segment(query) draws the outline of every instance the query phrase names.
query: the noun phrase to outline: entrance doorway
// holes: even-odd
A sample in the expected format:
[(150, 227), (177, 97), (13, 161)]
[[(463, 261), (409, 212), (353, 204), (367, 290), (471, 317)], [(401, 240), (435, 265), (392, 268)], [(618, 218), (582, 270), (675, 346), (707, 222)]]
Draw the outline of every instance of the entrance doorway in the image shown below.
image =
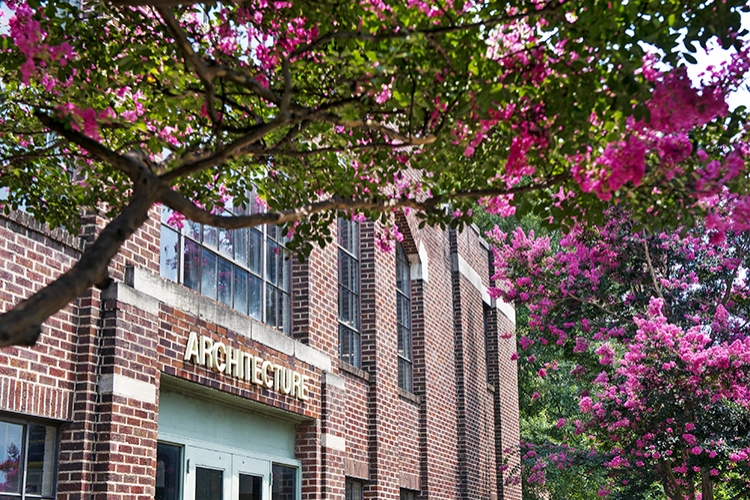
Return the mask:
[(156, 500), (296, 500), (298, 496), (298, 468), (237, 453), (210, 449), (197, 446), (159, 443), (157, 458)]
[(271, 500), (271, 462), (234, 454), (224, 453), (197, 447), (187, 447), (186, 453), (185, 495), (183, 500)]

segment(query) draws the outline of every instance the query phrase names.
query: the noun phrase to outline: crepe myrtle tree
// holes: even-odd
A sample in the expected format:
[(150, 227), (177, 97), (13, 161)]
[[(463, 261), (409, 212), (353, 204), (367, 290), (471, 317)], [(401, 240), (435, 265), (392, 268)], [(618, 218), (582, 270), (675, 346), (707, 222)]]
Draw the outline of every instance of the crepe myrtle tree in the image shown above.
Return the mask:
[[(730, 231), (717, 238), (716, 231), (699, 227), (659, 233), (642, 232), (621, 209), (607, 211), (608, 222), (598, 226), (576, 226), (555, 244), (547, 237), (517, 229), (510, 235), (494, 230), (497, 287), (489, 291), (528, 310), (528, 327), (519, 340), (521, 362), (535, 370), (538, 377), (571, 379), (569, 386), (578, 388), (577, 405), (566, 405), (556, 424), (558, 438), (523, 444), (521, 448), (526, 484), (543, 497), (549, 469), (558, 477), (558, 470), (596, 471), (601, 480), (597, 495), (610, 498), (737, 499), (750, 497), (750, 284), (746, 278), (750, 260), (750, 233)], [(720, 196), (715, 205), (729, 211), (735, 200)], [(563, 367), (570, 373), (556, 376)], [(529, 355), (528, 350), (545, 355)]]
[[(107, 265), (122, 244), (146, 220), (149, 208), (158, 203), (192, 221), (229, 229), (266, 224), (282, 224), (291, 237), (290, 248), (304, 255), (315, 245), (332, 241), (328, 229), (338, 215), (379, 218), (386, 228), (394, 210), (414, 211), (424, 224), (462, 226), (478, 200), (488, 211), (504, 214), (534, 210), (559, 222), (581, 213), (594, 215), (613, 202), (629, 205), (636, 213), (658, 212), (660, 220), (704, 215), (703, 198), (724, 186), (745, 197), (745, 108), (729, 111), (725, 97), (742, 83), (749, 64), (738, 12), (749, 10), (744, 1), (662, 0), (639, 2), (550, 0), (512, 1), (438, 0), (286, 1), (252, 0), (202, 4), (191, 0), (137, 0), (85, 1), (80, 9), (67, 0), (5, 0), (8, 13), (0, 39), (0, 186), (8, 189), (7, 207), (23, 206), (40, 220), (74, 229), (82, 209), (102, 209), (111, 221), (72, 269), (0, 318), (0, 345), (34, 343), (43, 321), (93, 285), (107, 285)], [(731, 61), (708, 70), (700, 83), (690, 83), (684, 66), (713, 39), (734, 52)], [(251, 190), (266, 204), (264, 213), (231, 217), (221, 214), (222, 203), (245, 204)], [(379, 242), (386, 249), (399, 234), (392, 225)], [(746, 224), (744, 216), (729, 213), (723, 225)]]

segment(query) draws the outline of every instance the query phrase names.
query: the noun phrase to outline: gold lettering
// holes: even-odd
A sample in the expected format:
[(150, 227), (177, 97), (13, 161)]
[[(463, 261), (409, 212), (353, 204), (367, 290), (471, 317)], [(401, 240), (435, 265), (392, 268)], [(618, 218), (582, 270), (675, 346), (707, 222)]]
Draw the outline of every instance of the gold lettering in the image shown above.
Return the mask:
[(211, 367), (213, 371), (219, 373), (223, 373), (226, 367), (226, 363), (220, 360), (219, 352), (221, 351), (224, 358), (226, 359), (226, 347), (223, 343), (219, 342), (214, 344), (213, 351), (213, 362)]
[(300, 391), (296, 396), (302, 401), (307, 401), (309, 398), (308, 387), (307, 382), (309, 381), (309, 377), (305, 376), (301, 377)]
[(200, 364), (200, 356), (198, 336), (196, 332), (190, 331), (189, 338), (186, 347), (184, 355), (184, 361), (192, 361), (196, 363)]
[(238, 348), (233, 348), (228, 346), (227, 365), (225, 372), (227, 374), (242, 379), (244, 375), (244, 363), (243, 363), (245, 356), (244, 352)]
[(252, 360), (252, 382), (257, 385), (263, 385), (263, 382), (261, 378), (262, 358), (253, 355)]
[(293, 387), (291, 393), (292, 396), (295, 397), (300, 398), (302, 377), (296, 370), (293, 374)]
[(269, 360), (263, 361), (261, 370), (263, 374), (265, 386), (269, 389), (272, 389), (274, 384), (273, 376), (268, 374), (268, 368), (272, 368), (273, 364)]
[(275, 364), (273, 368), (274, 372), (274, 389), (276, 392), (280, 392), (281, 379), (283, 376), (285, 368), (280, 365)]
[(200, 362), (199, 364), (203, 366), (213, 366), (213, 340), (205, 336), (201, 336), (200, 343), (200, 357), (199, 355)]
[(288, 395), (292, 392), (293, 386), (293, 376), (294, 372), (290, 369), (284, 369), (284, 375), (282, 378), (282, 382), (280, 390), (282, 394)]

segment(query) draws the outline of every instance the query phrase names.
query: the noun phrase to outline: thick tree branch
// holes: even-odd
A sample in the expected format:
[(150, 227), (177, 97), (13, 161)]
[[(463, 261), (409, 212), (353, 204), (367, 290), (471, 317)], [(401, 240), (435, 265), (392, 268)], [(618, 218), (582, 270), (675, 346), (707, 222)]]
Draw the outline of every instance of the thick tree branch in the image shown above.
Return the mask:
[(160, 178), (165, 182), (170, 183), (180, 178), (221, 164), (225, 162), (235, 155), (241, 153), (247, 148), (257, 142), (266, 135), (282, 126), (286, 124), (284, 121), (273, 121), (273, 122), (256, 125), (251, 132), (229, 144), (222, 149), (210, 155), (200, 159), (183, 163), (163, 174)]
[(670, 491), (674, 492), (673, 499), (684, 499), (684, 495), (674, 475), (671, 467), (671, 463), (665, 460), (661, 460), (660, 462), (662, 469), (666, 475), (667, 481), (670, 487)]
[(645, 255), (646, 260), (650, 275), (658, 297), (664, 300), (661, 290), (656, 277), (650, 256), (647, 242), (644, 238), (643, 244)]
[(364, 199), (346, 199), (335, 197), (320, 201), (307, 204), (293, 209), (249, 215), (228, 217), (213, 214), (194, 205), (190, 200), (179, 193), (171, 190), (162, 190), (159, 196), (159, 201), (170, 208), (182, 214), (192, 221), (226, 229), (235, 229), (258, 226), (264, 224), (280, 224), (302, 220), (316, 213), (335, 210), (385, 210), (402, 207), (409, 207), (417, 209), (423, 208), (423, 204), (407, 198), (384, 199), (380, 200)]
[(271, 90), (266, 88), (253, 78), (242, 74), (230, 68), (223, 66), (217, 66), (212, 70), (217, 78), (224, 78), (248, 90), (269, 102), (275, 104), (280, 104), (283, 99)]
[(36, 110), (35, 115), (46, 127), (75, 144), (89, 152), (94, 157), (103, 162), (107, 163), (128, 176), (131, 180), (135, 180), (141, 175), (145, 165), (132, 155), (121, 155), (111, 150), (97, 141), (67, 127), (65, 123), (42, 112)]
[(281, 102), (279, 112), (281, 118), (286, 120), (289, 116), (289, 112), (291, 104), (293, 86), (290, 66), (290, 62), (288, 58), (284, 58), (282, 62), (282, 71), (284, 79), (284, 91)]
[[(193, 202), (183, 195), (162, 185), (158, 197), (158, 201), (193, 221), (225, 229), (236, 229), (267, 224), (280, 224), (302, 220), (313, 214), (327, 211), (340, 210), (350, 211), (354, 210), (383, 211), (407, 207), (425, 212), (434, 210), (450, 198), (466, 198), (477, 199), (481, 197), (523, 193), (550, 187), (550, 181), (534, 185), (520, 186), (508, 189), (490, 188), (436, 196), (420, 201), (406, 197), (394, 198), (359, 198), (345, 199), (338, 196), (333, 196), (325, 200), (309, 203), (292, 209), (242, 216), (224, 216), (213, 214), (196, 206)], [(558, 182), (561, 177), (555, 177), (553, 182)]]
[(120, 215), (107, 225), (96, 240), (71, 269), (35, 294), (0, 316), (0, 347), (15, 345), (31, 345), (36, 342), (43, 322), (82, 294), (93, 285), (102, 285), (108, 280), (107, 273), (108, 264), (128, 237), (134, 233), (147, 219), (149, 210), (156, 199), (160, 184), (156, 175), (148, 171), (143, 171), (136, 181), (130, 202)]

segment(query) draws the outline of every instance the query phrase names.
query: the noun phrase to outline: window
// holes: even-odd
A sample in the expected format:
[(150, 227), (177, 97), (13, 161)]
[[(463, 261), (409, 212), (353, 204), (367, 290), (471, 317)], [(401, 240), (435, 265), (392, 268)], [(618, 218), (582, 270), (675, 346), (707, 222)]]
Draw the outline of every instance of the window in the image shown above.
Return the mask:
[(0, 500), (44, 498), (54, 499), (55, 472), (55, 464), (57, 453), (57, 428), (50, 426), (34, 423), (19, 423), (0, 421)]
[(180, 484), (182, 457), (181, 456), (182, 448), (183, 447), (159, 442), (157, 446), (156, 488), (155, 500), (177, 500), (181, 498), (181, 491)]
[[(185, 220), (184, 224), (169, 223), (173, 213), (165, 207), (162, 211), (160, 270), (161, 276), (182, 284), (207, 296), (284, 332), (291, 334), (291, 303), (290, 299), (291, 279), (291, 263), (284, 245), (285, 239), (277, 226), (232, 230), (219, 229)], [(245, 209), (228, 207), (226, 212), (238, 215), (246, 213)]]
[(341, 360), (361, 369), (360, 311), (360, 294), (359, 231), (359, 223), (345, 218), (338, 218), (338, 306), (339, 332), (339, 356)]
[(413, 392), (412, 371), (412, 342), (411, 319), (410, 264), (401, 244), (396, 244), (396, 285), (397, 291), (396, 295), (398, 339), (398, 384), (400, 388), (408, 392)]
[(400, 500), (416, 500), (417, 493), (414, 491), (402, 489), (400, 491)]
[(363, 488), (362, 483), (363, 482), (347, 478), (345, 485), (345, 500), (363, 500)]
[(296, 483), (297, 469), (295, 468), (273, 463), (272, 470), (272, 491), (271, 500), (294, 500), (297, 498), (296, 493)]

